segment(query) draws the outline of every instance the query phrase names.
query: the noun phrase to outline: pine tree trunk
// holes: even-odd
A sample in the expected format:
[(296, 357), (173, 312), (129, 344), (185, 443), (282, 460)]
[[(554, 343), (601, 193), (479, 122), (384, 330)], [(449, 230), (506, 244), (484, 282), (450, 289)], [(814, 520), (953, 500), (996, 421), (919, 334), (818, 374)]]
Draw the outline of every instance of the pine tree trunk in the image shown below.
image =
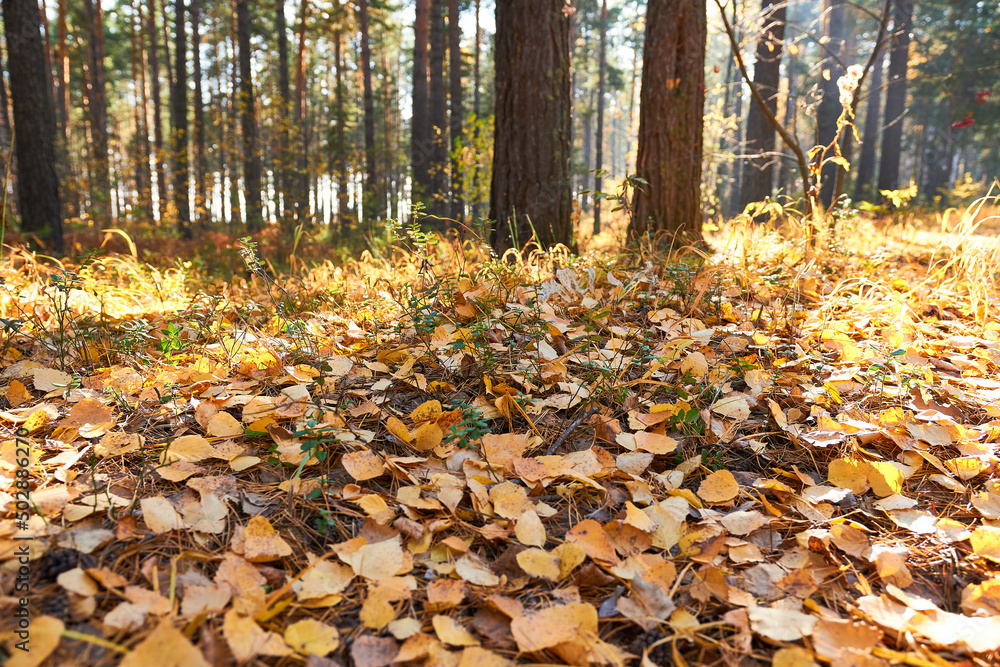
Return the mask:
[[(481, 51), (482, 33), (480, 17), (481, 0), (475, 0), (475, 19), (476, 23), (474, 53), (474, 67), (473, 78), (474, 82), (473, 111), (476, 120), (474, 141), (478, 148), (480, 133), (481, 95), (480, 91), (481, 83)], [(480, 216), (480, 206), (479, 189), (481, 176), (478, 157), (475, 160), (472, 181), (471, 213), (474, 221)]]
[(607, 21), (607, 1), (603, 0), (601, 10), (601, 20), (598, 56), (599, 60), (599, 79), (597, 97), (597, 112), (595, 146), (594, 179), (594, 205), (593, 236), (599, 235), (601, 229), (601, 197), (599, 193), (603, 192), (603, 148), (606, 81)]
[(200, 4), (201, 0), (192, 0), (190, 5), (192, 28), (192, 53), (194, 86), (193, 139), (195, 151), (195, 165), (194, 169), (195, 187), (195, 220), (203, 227), (207, 225), (211, 216), (211, 210), (208, 205), (206, 187), (207, 173), (205, 159), (205, 127), (203, 97), (203, 85), (201, 63), (200, 21), (201, 13)]
[(281, 102), (279, 117), (279, 142), (275, 167), (276, 196), (280, 203), (278, 218), (286, 222), (291, 219), (290, 197), (287, 191), (290, 163), (289, 154), (291, 149), (290, 132), (290, 85), (287, 28), (285, 13), (285, 0), (275, 0), (275, 6), (278, 55), (278, 85)]
[(449, 0), (448, 19), (449, 32), (450, 120), (451, 151), (453, 155), (451, 162), (451, 218), (461, 224), (464, 217), (464, 203), (461, 167), (461, 151), (463, 124), (462, 83), (462, 63), (459, 0)]
[[(583, 126), (583, 132), (581, 154), (585, 172), (591, 164), (593, 153), (593, 120), (595, 112), (595, 101), (596, 91), (592, 89), (588, 105), (581, 115), (581, 122)], [(590, 199), (587, 194), (581, 193), (581, 209), (585, 212), (589, 210), (590, 206)], [(583, 179), (584, 187), (583, 189), (585, 193), (587, 189), (586, 185), (588, 180), (586, 172)]]
[(183, 0), (175, 0), (175, 42), (176, 76), (172, 90), (172, 104), (174, 124), (172, 148), (173, 158), (174, 203), (177, 217), (176, 228), (181, 237), (187, 239), (192, 238), (190, 211), (187, 106), (187, 82), (185, 5)]
[[(783, 126), (788, 129), (789, 133), (793, 133), (795, 125), (796, 92), (795, 94), (797, 58), (794, 53), (789, 52), (786, 66), (787, 82), (788, 90), (786, 99)], [(779, 165), (778, 182), (778, 191), (790, 195), (794, 188), (794, 184), (799, 177), (798, 169), (793, 160), (782, 160)]]
[[(834, 142), (837, 132), (837, 122), (843, 108), (839, 100), (838, 79), (845, 73), (842, 66), (844, 51), (844, 0), (824, 0), (824, 35), (829, 55), (821, 66), (821, 75), (820, 87), (822, 96), (817, 111), (817, 144), (821, 146), (829, 146)], [(820, 202), (824, 208), (829, 208), (833, 202), (837, 176), (842, 167), (829, 162), (821, 169)], [(832, 147), (826, 157), (834, 156)], [(816, 159), (821, 159), (822, 153)]]
[(429, 36), (429, 22), (430, 0), (416, 0), (416, 13), (414, 29), (415, 39), (413, 65), (413, 109), (411, 119), (411, 160), (413, 187), (413, 202), (429, 207), (430, 181), (429, 177), (431, 151), (429, 106), (428, 89), (428, 72), (427, 51)]
[(99, 224), (106, 225), (111, 223), (110, 210), (111, 192), (108, 133), (107, 122), (106, 77), (104, 62), (103, 12), (99, 0), (84, 0), (83, 4), (88, 22), (88, 66), (90, 73), (87, 91), (93, 155), (92, 175), (94, 180), (91, 189), (92, 200), (90, 214)]
[(570, 178), (571, 132), (570, 18), (563, 12), (564, 0), (496, 0), (496, 106), (493, 171), (491, 185), (489, 218), (496, 221), (490, 244), (500, 254), (511, 248), (519, 250), (532, 241), (545, 248), (561, 243), (573, 247), (572, 207)]
[[(3, 188), (0, 192), (1, 199), (0, 204), (0, 226), (4, 226), (9, 222), (8, 213), (16, 215), (16, 210), (19, 199), (19, 190), (17, 186), (17, 172), (16, 159), (11, 153), (11, 143), (13, 135), (13, 130), (8, 110), (8, 96), (3, 72), (2, 61), (0, 61), (0, 153), (3, 157), (4, 163), (3, 172), (6, 180), (1, 181)], [(13, 194), (12, 198), (7, 196), (9, 191)]]
[(878, 55), (873, 66), (872, 76), (869, 86), (869, 93), (866, 105), (866, 113), (865, 122), (863, 127), (862, 144), (854, 192), (854, 198), (858, 201), (874, 201), (876, 193), (872, 192), (872, 182), (875, 176), (876, 152), (880, 129), (881, 111), (881, 91), (883, 80), (883, 54)]
[(345, 230), (350, 218), (350, 201), (348, 189), (348, 170), (346, 136), (345, 128), (346, 118), (344, 111), (344, 98), (345, 94), (343, 76), (344, 65), (342, 50), (342, 34), (338, 29), (334, 34), (334, 41), (336, 68), (335, 92), (336, 96), (335, 103), (336, 127), (335, 131), (336, 141), (335, 163), (336, 167), (337, 189), (338, 206), (337, 211), (341, 231)]
[(385, 199), (379, 179), (379, 172), (376, 158), (374, 105), (372, 83), (372, 64), (369, 31), (368, 0), (358, 0), (358, 14), (361, 44), (361, 68), (363, 91), (365, 160), (366, 164), (366, 181), (364, 185), (364, 195), (365, 199), (364, 214), (368, 219), (383, 219), (385, 214)]
[[(762, 201), (772, 194), (775, 169), (779, 159), (769, 154), (775, 150), (775, 129), (756, 100), (750, 102), (745, 141), (747, 152), (757, 155), (743, 162), (743, 172), (738, 209), (741, 213), (749, 203)], [(766, 103), (771, 116), (776, 116), (786, 9), (785, 3), (781, 0), (761, 0), (764, 29), (758, 39), (753, 83)]]
[(261, 166), (258, 151), (258, 135), (255, 99), (251, 72), (250, 21), (247, 0), (236, 0), (237, 27), (239, 54), (240, 88), (239, 103), (241, 114), (241, 121), (244, 173), (244, 193), (246, 201), (246, 223), (248, 232), (258, 232), (263, 228), (261, 191)]
[(913, 0), (893, 0), (893, 35), (891, 45), (881, 151), (878, 179), (878, 189), (890, 191), (900, 189), (899, 171), (903, 126), (903, 118), (906, 112), (906, 80), (910, 39), (909, 34), (912, 27)]
[(56, 253), (63, 253), (63, 232), (60, 211), (59, 188), (55, 165), (55, 140), (57, 131), (53, 101), (47, 75), (39, 9), (36, 0), (2, 0), (4, 29), (7, 40), (14, 129), (17, 135), (16, 146), (19, 206), (22, 229), (26, 237), (38, 237)]
[(151, 176), (149, 165), (149, 150), (147, 108), (146, 79), (142, 33), (143, 28), (141, 3), (132, 3), (133, 14), (130, 26), (131, 42), (132, 77), (137, 89), (134, 111), (135, 121), (135, 142), (136, 190), (138, 197), (138, 209), (133, 216), (136, 221), (141, 217), (151, 222), (150, 186)]
[(445, 35), (444, 14), (443, 10), (445, 0), (430, 0), (430, 60), (429, 67), (430, 89), (429, 93), (431, 153), (430, 166), (430, 210), (433, 215), (441, 217), (447, 216), (448, 208), (444, 201), (447, 197), (448, 175), (447, 139), (448, 131), (446, 112), (446, 91), (444, 81)]
[(647, 11), (643, 62), (636, 175), (648, 182), (634, 196), (634, 214), (629, 231), (632, 238), (664, 232), (685, 242), (702, 244), (700, 188), (702, 163), (704, 92), (703, 77), (706, 37), (706, 0), (650, 0)]
[(162, 102), (160, 73), (156, 2), (154, 1), (150, 7), (148, 22), (148, 33), (153, 105), (154, 164), (157, 186), (154, 204), (156, 208), (156, 217), (162, 224), (164, 216), (164, 204), (167, 200), (162, 123)]
[(309, 203), (309, 186), (307, 164), (308, 143), (306, 125), (306, 69), (305, 65), (306, 49), (306, 23), (308, 11), (308, 0), (302, 0), (301, 5), (297, 55), (295, 99), (294, 124), (297, 134), (295, 143), (296, 147), (294, 219), (298, 222), (302, 222), (308, 213)]

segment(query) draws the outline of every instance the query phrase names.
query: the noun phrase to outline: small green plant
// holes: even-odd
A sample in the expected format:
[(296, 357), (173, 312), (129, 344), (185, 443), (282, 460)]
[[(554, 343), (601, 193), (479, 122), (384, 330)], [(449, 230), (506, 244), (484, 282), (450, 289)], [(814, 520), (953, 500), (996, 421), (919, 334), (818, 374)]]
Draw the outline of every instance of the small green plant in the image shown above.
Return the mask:
[(492, 433), (491, 428), (478, 409), (463, 402), (459, 402), (454, 408), (462, 410), (462, 420), (452, 425), (443, 441), (446, 445), (455, 442), (458, 447), (468, 449), (475, 448), (476, 444), (484, 435)]
[(158, 348), (165, 356), (169, 363), (172, 353), (176, 351), (181, 351), (187, 347), (187, 343), (181, 339), (181, 335), (183, 328), (171, 322), (166, 328), (161, 330), (164, 336), (158, 344)]

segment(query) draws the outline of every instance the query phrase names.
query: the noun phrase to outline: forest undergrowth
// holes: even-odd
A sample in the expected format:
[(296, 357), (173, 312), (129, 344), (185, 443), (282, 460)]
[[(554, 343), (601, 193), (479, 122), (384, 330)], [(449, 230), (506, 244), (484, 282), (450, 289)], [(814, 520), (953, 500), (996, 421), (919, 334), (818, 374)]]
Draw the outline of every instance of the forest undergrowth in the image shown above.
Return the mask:
[(974, 208), (941, 219), (875, 223), (860, 217), (842, 220), (835, 235), (807, 243), (800, 231), (733, 223), (711, 236), (712, 252), (621, 248), (602, 237), (582, 256), (556, 251), (495, 259), (476, 244), (405, 233), (352, 263), (281, 258), (292, 274), (274, 275), (265, 245), (243, 241), (231, 255), (246, 262), (242, 277), (215, 282), (195, 261), (154, 266), (133, 248), (64, 265), (6, 247), (0, 271), (0, 562), (1, 636), (8, 665), (506, 665), (990, 665), (1000, 660), (1000, 252), (988, 234), (995, 211)]

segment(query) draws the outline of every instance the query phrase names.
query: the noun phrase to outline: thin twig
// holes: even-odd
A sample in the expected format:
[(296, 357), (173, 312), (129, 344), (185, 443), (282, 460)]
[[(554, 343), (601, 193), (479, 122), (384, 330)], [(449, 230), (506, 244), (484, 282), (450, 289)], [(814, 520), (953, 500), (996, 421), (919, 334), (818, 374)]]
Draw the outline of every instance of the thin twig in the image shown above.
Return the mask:
[(600, 410), (600, 406), (593, 406), (578, 416), (565, 430), (562, 434), (546, 451), (545, 455), (552, 455), (566, 440), (569, 436), (580, 424), (583, 420), (596, 413)]

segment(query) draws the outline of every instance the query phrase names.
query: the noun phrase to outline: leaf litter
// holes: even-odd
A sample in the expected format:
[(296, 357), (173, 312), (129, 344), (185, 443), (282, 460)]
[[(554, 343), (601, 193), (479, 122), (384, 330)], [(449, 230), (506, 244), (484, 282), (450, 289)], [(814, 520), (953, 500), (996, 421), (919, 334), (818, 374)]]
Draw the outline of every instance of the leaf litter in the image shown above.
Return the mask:
[[(224, 299), (188, 295), (181, 285), (166, 299), (127, 291), (128, 273), (147, 271), (126, 260), (90, 264), (81, 288), (133, 303), (116, 308), (112, 326), (139, 334), (131, 347), (102, 334), (97, 311), (45, 312), (46, 268), (21, 257), (22, 271), (8, 271), (1, 305), (27, 328), (7, 327), (3, 348), (0, 477), (3, 606), (13, 611), (19, 548), (30, 551), (32, 652), (19, 652), (13, 624), (2, 629), (9, 664), (274, 664), (437, 665), (574, 664), (987, 665), (1000, 660), (1000, 325), (996, 274), (973, 274), (973, 263), (890, 241), (878, 250), (793, 252), (793, 244), (761, 235), (750, 253), (720, 253), (707, 263), (693, 256), (539, 254), (512, 262), (468, 259), (466, 246), (441, 244), (433, 277), (423, 259), (397, 252), (390, 267), (369, 261), (291, 281), (278, 310), (265, 281), (237, 282)], [(17, 481), (29, 481), (31, 510), (17, 511)], [(72, 322), (71, 337), (44, 328), (60, 316)]]

